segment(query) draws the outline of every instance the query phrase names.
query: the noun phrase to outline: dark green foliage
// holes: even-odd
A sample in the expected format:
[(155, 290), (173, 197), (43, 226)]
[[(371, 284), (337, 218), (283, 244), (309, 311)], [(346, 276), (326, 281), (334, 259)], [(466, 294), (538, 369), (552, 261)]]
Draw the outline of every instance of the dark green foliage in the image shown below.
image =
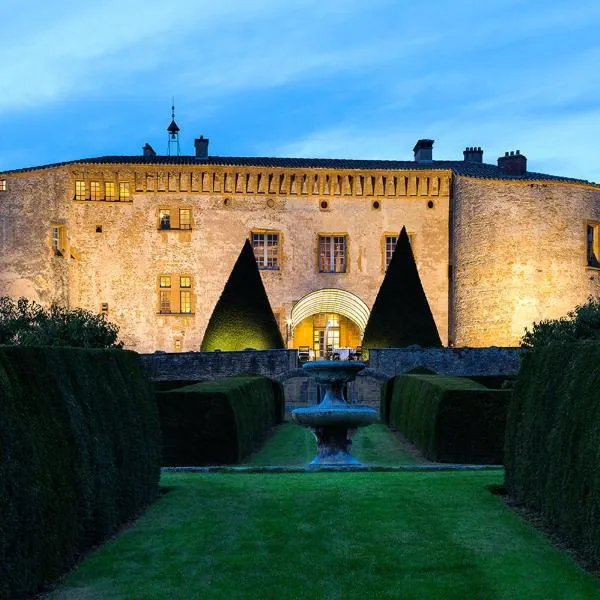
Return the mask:
[(31, 595), (66, 571), (84, 550), (100, 542), (136, 515), (156, 497), (158, 491), (160, 435), (155, 399), (135, 353), (121, 351), (4, 346), (0, 351), (0, 598)]
[(0, 302), (0, 344), (36, 346), (61, 346), (91, 348), (120, 348), (123, 344), (118, 341), (118, 327), (101, 315), (79, 308), (69, 309), (53, 305), (47, 309), (36, 303), (25, 298), (21, 298), (16, 302), (8, 297), (1, 297)]
[(471, 374), (468, 378), (490, 389), (512, 389), (516, 376), (508, 375), (477, 375), (471, 376)]
[(396, 428), (411, 442), (419, 448), (427, 459), (440, 462), (483, 464), (502, 464), (506, 415), (510, 391), (491, 390), (469, 379), (439, 375), (402, 375), (395, 378), (390, 396), (390, 402), (387, 414), (389, 425)]
[(201, 346), (201, 351), (211, 351), (216, 350), (231, 351), (249, 349), (263, 350), (268, 349), (281, 349), (285, 347), (281, 334), (267, 296), (250, 243), (247, 239), (233, 268), (229, 278), (210, 318)]
[(237, 463), (260, 447), (267, 438), (273, 426), (283, 421), (283, 388), (279, 382), (257, 375), (244, 375), (209, 382), (205, 382), (173, 390), (157, 393), (158, 404), (163, 438), (163, 462), (164, 466), (231, 464)]
[(417, 270), (406, 229), (403, 227), (398, 239), (396, 247), (370, 314), (365, 330), (362, 344), (364, 348), (391, 348), (418, 345), (424, 347), (442, 347), (441, 341)]
[(553, 344), (528, 352), (524, 359), (514, 390), (508, 413), (505, 460), (507, 490), (514, 498), (542, 514), (547, 523), (572, 545), (580, 550), (596, 568), (600, 567), (600, 405), (598, 393), (600, 386), (600, 343), (589, 341), (569, 344)]
[(521, 341), (521, 346), (526, 349), (531, 349), (558, 343), (569, 343), (581, 340), (600, 340), (600, 300), (590, 297), (586, 303), (578, 306), (565, 317), (553, 320), (543, 320), (534, 324), (531, 331), (526, 329), (525, 334)]

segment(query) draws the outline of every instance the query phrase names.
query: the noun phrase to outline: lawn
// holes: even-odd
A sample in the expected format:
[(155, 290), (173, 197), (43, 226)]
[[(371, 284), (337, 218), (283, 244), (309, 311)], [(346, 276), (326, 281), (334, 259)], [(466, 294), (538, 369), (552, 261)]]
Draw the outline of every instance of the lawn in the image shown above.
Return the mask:
[(263, 599), (355, 599), (386, 598), (460, 600), (466, 599), (571, 600), (600, 598), (599, 584), (508, 509), (501, 498), (490, 493), (486, 486), (502, 483), (502, 471), (467, 472), (318, 472), (273, 474), (165, 473), (161, 481), (167, 492), (129, 529), (83, 562), (48, 599)]
[[(279, 426), (274, 434), (260, 451), (248, 458), (245, 464), (253, 467), (277, 465), (282, 466), (302, 466), (307, 464), (315, 457), (316, 449), (316, 443), (313, 434), (309, 429), (288, 422)], [(357, 430), (352, 439), (352, 453), (362, 464), (387, 466), (420, 464), (427, 461), (417, 455), (409, 451), (389, 429), (385, 424), (376, 424)]]

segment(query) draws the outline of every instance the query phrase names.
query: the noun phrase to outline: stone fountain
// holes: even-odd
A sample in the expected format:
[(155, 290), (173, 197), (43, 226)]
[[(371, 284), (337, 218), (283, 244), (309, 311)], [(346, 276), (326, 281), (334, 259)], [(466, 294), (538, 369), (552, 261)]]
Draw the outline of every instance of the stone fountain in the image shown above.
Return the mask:
[(317, 440), (317, 454), (311, 465), (356, 465), (360, 464), (351, 454), (351, 440), (348, 433), (359, 427), (370, 425), (378, 420), (378, 412), (371, 407), (349, 404), (344, 395), (344, 389), (347, 383), (354, 380), (357, 374), (367, 366), (364, 362), (319, 360), (305, 363), (302, 368), (326, 389), (320, 404), (304, 408), (299, 408), (292, 411), (292, 421), (312, 429)]

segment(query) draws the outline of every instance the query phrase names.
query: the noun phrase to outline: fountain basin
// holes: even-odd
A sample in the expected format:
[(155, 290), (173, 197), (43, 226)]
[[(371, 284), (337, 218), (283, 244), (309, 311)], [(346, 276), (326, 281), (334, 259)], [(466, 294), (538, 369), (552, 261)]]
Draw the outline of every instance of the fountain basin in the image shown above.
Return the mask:
[(356, 428), (370, 425), (378, 420), (378, 412), (371, 407), (349, 404), (345, 396), (345, 387), (347, 383), (354, 380), (357, 374), (367, 366), (362, 362), (321, 360), (305, 363), (302, 367), (326, 390), (319, 405), (295, 409), (292, 413), (292, 420), (301, 425), (311, 428), (317, 441), (317, 454), (311, 465), (334, 465), (339, 466), (361, 464), (351, 455), (351, 434)]

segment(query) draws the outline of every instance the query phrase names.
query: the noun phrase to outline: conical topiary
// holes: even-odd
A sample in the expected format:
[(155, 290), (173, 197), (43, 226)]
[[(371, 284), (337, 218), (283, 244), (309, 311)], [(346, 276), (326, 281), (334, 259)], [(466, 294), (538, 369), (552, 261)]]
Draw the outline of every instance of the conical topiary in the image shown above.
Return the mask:
[(225, 351), (240, 350), (251, 348), (259, 350), (284, 348), (284, 343), (264, 287), (250, 242), (246, 240), (222, 293), (214, 309), (208, 324), (201, 346), (201, 351), (221, 350)]
[(442, 347), (441, 341), (421, 282), (405, 227), (403, 227), (389, 265), (373, 306), (364, 334), (362, 344), (364, 348), (379, 348), (404, 347), (415, 344), (425, 347)]

